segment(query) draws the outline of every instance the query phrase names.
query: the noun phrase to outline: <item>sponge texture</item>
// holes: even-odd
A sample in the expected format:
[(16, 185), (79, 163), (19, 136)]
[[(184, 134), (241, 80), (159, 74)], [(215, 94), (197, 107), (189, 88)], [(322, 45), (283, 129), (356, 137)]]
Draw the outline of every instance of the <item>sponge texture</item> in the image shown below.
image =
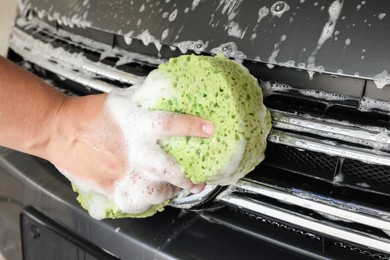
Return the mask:
[(240, 64), (221, 56), (212, 57), (204, 56), (187, 55), (172, 59), (166, 64), (160, 65), (158, 69), (171, 77), (174, 96), (163, 97), (151, 108), (161, 110), (195, 115), (212, 121), (216, 126), (216, 133), (212, 138), (208, 139), (181, 137), (172, 137), (161, 142), (162, 147), (170, 154), (179, 161), (188, 176), (195, 183), (207, 182), (214, 184), (225, 185), (233, 183), (249, 172), (264, 159), (264, 153), (266, 146), (266, 139), (271, 127), (270, 114), (263, 104), (262, 99), (262, 92), (256, 79)]
[(163, 211), (165, 206), (169, 203), (169, 200), (164, 201), (164, 202), (153, 207), (144, 212), (138, 214), (134, 214), (126, 213), (122, 211), (115, 205), (114, 201), (106, 196), (99, 193), (91, 192), (82, 192), (74, 185), (72, 185), (73, 190), (78, 193), (77, 200), (83, 208), (87, 210), (91, 216), (96, 219), (113, 218), (111, 219), (126, 218), (145, 218), (154, 215), (155, 213)]

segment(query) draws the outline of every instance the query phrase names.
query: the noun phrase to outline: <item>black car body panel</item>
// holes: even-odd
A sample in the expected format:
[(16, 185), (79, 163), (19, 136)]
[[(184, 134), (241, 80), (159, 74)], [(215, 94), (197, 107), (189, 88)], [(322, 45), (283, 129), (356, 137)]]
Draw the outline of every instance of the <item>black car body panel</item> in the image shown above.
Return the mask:
[(74, 27), (88, 27), (122, 36), (129, 41), (133, 38), (142, 40), (145, 45), (154, 44), (159, 48), (161, 44), (176, 46), (182, 50), (191, 49), (198, 52), (223, 52), (228, 56), (241, 60), (262, 61), (270, 66), (275, 65), (289, 67), (368, 79), (379, 79), (379, 74), (383, 74), (383, 81), (389, 81), (387, 73), (389, 69), (390, 50), (390, 4), (386, 2), (379, 4), (375, 1), (298, 1), (255, 1), (155, 1), (80, 1), (76, 0), (66, 1), (25, 0), (23, 5), (30, 6), (43, 18)]

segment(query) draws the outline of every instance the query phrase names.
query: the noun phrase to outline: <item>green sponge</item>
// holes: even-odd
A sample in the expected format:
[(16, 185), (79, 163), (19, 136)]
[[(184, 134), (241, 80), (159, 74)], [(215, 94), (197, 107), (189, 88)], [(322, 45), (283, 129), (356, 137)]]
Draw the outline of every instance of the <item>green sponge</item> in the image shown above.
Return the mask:
[(182, 137), (172, 137), (161, 142), (162, 147), (170, 154), (179, 161), (186, 174), (195, 183), (207, 182), (212, 184), (225, 185), (233, 183), (255, 168), (264, 158), (264, 153), (266, 146), (266, 139), (271, 127), (271, 118), (269, 112), (262, 102), (262, 92), (256, 79), (240, 64), (218, 55), (217, 57), (188, 55), (172, 59), (166, 64), (159, 65), (158, 70), (170, 75), (175, 96), (163, 98), (151, 108), (156, 109), (194, 115), (210, 120), (216, 125), (216, 134), (209, 139)]
[[(205, 56), (186, 55), (170, 59), (167, 64), (161, 64), (157, 71), (153, 72), (148, 76), (143, 85), (145, 93), (140, 93), (135, 101), (141, 106), (154, 110), (160, 110), (195, 115), (211, 121), (216, 125), (216, 131), (213, 137), (207, 139), (190, 137), (172, 137), (160, 141), (160, 145), (179, 162), (188, 177), (195, 183), (201, 183), (206, 182), (211, 184), (226, 185), (234, 183), (255, 168), (264, 158), (264, 153), (266, 146), (266, 139), (271, 127), (271, 115), (262, 102), (262, 92), (256, 79), (250, 74), (246, 68), (234, 61), (227, 59), (222, 54), (215, 57)], [(99, 218), (142, 217), (150, 216), (164, 208), (169, 202), (158, 205), (143, 213), (137, 214), (129, 214), (121, 212), (111, 200), (100, 194), (79, 192), (78, 200), (82, 206), (91, 212), (94, 205), (99, 204)], [(153, 87), (153, 91), (145, 90), (148, 86)], [(159, 94), (153, 96), (149, 93)], [(167, 88), (166, 79), (169, 83)]]
[(78, 193), (77, 200), (84, 209), (88, 210), (89, 213), (93, 218), (98, 219), (110, 218), (114, 219), (121, 218), (143, 218), (151, 216), (158, 212), (163, 211), (165, 206), (170, 203), (168, 199), (162, 203), (158, 204), (144, 212), (138, 214), (134, 214), (126, 213), (122, 211), (117, 207), (113, 201), (106, 196), (99, 193), (89, 192), (81, 192), (76, 186), (72, 184), (72, 187), (75, 192)]

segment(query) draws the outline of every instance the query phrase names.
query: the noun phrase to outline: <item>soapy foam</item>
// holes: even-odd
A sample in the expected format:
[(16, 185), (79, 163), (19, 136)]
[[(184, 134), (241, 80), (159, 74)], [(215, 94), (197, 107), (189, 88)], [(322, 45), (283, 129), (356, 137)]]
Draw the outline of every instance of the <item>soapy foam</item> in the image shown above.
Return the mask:
[(267, 66), (270, 68), (272, 68), (276, 63), (276, 58), (279, 53), (280, 49), (280, 44), (281, 46), (282, 42), (286, 40), (286, 35), (282, 35), (280, 41), (274, 45), (274, 49), (271, 54), (271, 55), (268, 60)]
[(344, 101), (349, 99), (345, 96), (338, 94), (326, 92), (321, 90), (305, 89), (301, 89), (297, 90), (303, 95), (313, 97), (317, 99), (327, 100), (336, 101)]
[(133, 100), (137, 100), (138, 105), (142, 105), (146, 107), (152, 107), (163, 98), (175, 98), (176, 94), (172, 87), (171, 78), (167, 74), (162, 72), (158, 70), (153, 70), (148, 76), (142, 84), (143, 87), (138, 90), (133, 96)]
[(88, 211), (91, 217), (92, 217), (99, 220), (103, 219), (106, 215), (106, 210), (104, 206), (106, 201), (106, 199), (105, 197), (100, 195), (95, 195), (89, 202), (89, 206)]
[(178, 9), (173, 10), (175, 11), (171, 11), (173, 12), (169, 15), (168, 19), (171, 23), (172, 22), (176, 19), (178, 13)]
[(210, 181), (209, 183), (211, 184), (226, 185), (234, 184), (235, 183), (247, 173), (238, 171), (240, 164), (242, 161), (245, 151), (247, 141), (245, 139), (241, 139), (235, 146), (235, 150), (234, 153), (229, 161), (229, 163), (226, 167), (225, 169), (221, 170), (221, 173), (215, 181)]
[(168, 28), (164, 30), (162, 34), (161, 39), (162, 41), (166, 39), (169, 33), (169, 28)]
[[(168, 194), (168, 198), (174, 194), (175, 190), (168, 190), (160, 197), (155, 194), (163, 191), (159, 190), (149, 190), (145, 195), (145, 189), (159, 188), (158, 183), (162, 181), (166, 181), (164, 177), (144, 170), (145, 162), (149, 162), (153, 154), (153, 162), (150, 162), (158, 169), (169, 169), (173, 172), (180, 172), (184, 175), (180, 166), (171, 159), (167, 157), (157, 142), (160, 137), (161, 125), (154, 122), (161, 122), (162, 112), (155, 111), (152, 115), (148, 108), (141, 107), (133, 100), (137, 100), (136, 91), (145, 87), (143, 84), (140, 86), (134, 86), (124, 91), (112, 91), (109, 95), (106, 102), (106, 107), (123, 132), (132, 134), (126, 136), (127, 157), (132, 167), (127, 170), (125, 177), (118, 181), (115, 185), (113, 199), (115, 203), (122, 211), (130, 213), (140, 213), (155, 205), (164, 201)], [(163, 84), (167, 88), (167, 77), (164, 77)], [(142, 147), (142, 149), (137, 149), (137, 147)], [(174, 177), (173, 173), (170, 177)], [(141, 204), (138, 202), (146, 202)], [(172, 180), (173, 182), (178, 180)]]
[(159, 52), (161, 49), (162, 45), (155, 37), (150, 34), (148, 30), (145, 30), (140, 34), (136, 37), (141, 40), (145, 46), (147, 46), (151, 43), (153, 43)]
[[(104, 59), (106, 57), (111, 56), (115, 56), (120, 58), (116, 65), (119, 66), (123, 64), (132, 62), (136, 61), (140, 61), (154, 65), (158, 65), (167, 61), (164, 59), (153, 57), (131, 52), (125, 51), (123, 49), (113, 48), (109, 45), (94, 41), (82, 36), (69, 33), (61, 29), (54, 28), (38, 19), (31, 18), (31, 20), (27, 20), (23, 18), (18, 18), (16, 21), (17, 25), (21, 27), (32, 28), (37, 28), (36, 32), (43, 30), (57, 38), (59, 38), (66, 41), (67, 38), (71, 39), (71, 42), (75, 42), (83, 48), (87, 49), (92, 51), (101, 53), (100, 60)], [(43, 42), (41, 48), (54, 48), (49, 44), (45, 44)], [(126, 35), (133, 35), (132, 30)], [(30, 36), (32, 42), (34, 42), (34, 38)], [(131, 41), (128, 38), (127, 41)], [(61, 47), (56, 49), (62, 49)], [(68, 53), (67, 55), (73, 55)], [(79, 59), (81, 58), (77, 57)]]
[(58, 12), (56, 11), (51, 14), (45, 10), (38, 10), (36, 7), (35, 10), (40, 18), (44, 19), (46, 16), (49, 21), (55, 21), (60, 25), (64, 25), (72, 28), (77, 27), (85, 28), (93, 26), (92, 25), (91, 21), (87, 21), (88, 12), (82, 12), (80, 9), (80, 13), (82, 13), (82, 15), (76, 14), (71, 17), (67, 17), (62, 15)]
[(269, 14), (269, 8), (268, 8), (265, 6), (264, 6), (259, 9), (257, 22), (253, 29), (253, 31), (254, 33), (257, 29), (260, 23), (263, 19), (264, 18)]
[(371, 98), (365, 97), (363, 97), (360, 102), (359, 104), (359, 108), (357, 108), (361, 111), (367, 112), (377, 110), (381, 110), (386, 112), (390, 112), (390, 102), (383, 101), (377, 100)]
[(273, 94), (276, 92), (288, 92), (293, 89), (292, 88), (292, 87), (288, 85), (276, 82), (270, 81), (265, 81), (260, 83), (263, 88), (264, 93), (263, 91), (264, 96), (268, 96)]
[(211, 52), (211, 53), (216, 54), (223, 53), (225, 57), (233, 58), (234, 59), (238, 62), (240, 62), (242, 63), (245, 58), (246, 60), (246, 55), (242, 52), (237, 49), (237, 45), (233, 42), (229, 42), (212, 49)]
[(279, 18), (281, 18), (284, 13), (290, 10), (290, 7), (286, 2), (282, 1), (278, 1), (272, 5), (270, 9), (271, 12), (273, 16), (275, 16)]
[(193, 51), (197, 54), (199, 54), (204, 51), (208, 46), (208, 41), (206, 42), (204, 42), (200, 40), (196, 41), (185, 41), (177, 43), (176, 45), (183, 54), (187, 53), (189, 49)]
[(191, 10), (195, 10), (195, 9), (198, 5), (200, 2), (200, 0), (193, 0), (191, 7)]
[(323, 45), (333, 34), (335, 26), (341, 12), (343, 4), (343, 0), (335, 0), (330, 6), (328, 10), (329, 16), (328, 22), (324, 25), (321, 35), (319, 39), (316, 47), (313, 51), (308, 59), (307, 65), (307, 69), (309, 74), (309, 77), (312, 78), (313, 76), (314, 71), (317, 71), (318, 69), (315, 64), (315, 60), (316, 56)]
[(246, 28), (245, 30), (241, 29), (239, 24), (233, 21), (229, 23), (228, 26), (224, 27), (227, 29), (228, 33), (228, 35), (234, 37), (242, 39), (244, 36), (246, 32)]
[(390, 84), (390, 76), (386, 69), (383, 72), (379, 73), (378, 74), (374, 76), (374, 82), (377, 87), (377, 88), (381, 89), (385, 86)]
[(224, 15), (227, 14), (228, 16), (228, 20), (229, 22), (233, 20), (237, 15), (239, 11), (240, 6), (242, 2), (242, 0), (221, 0), (219, 6), (218, 5), (217, 10), (222, 7), (222, 12), (220, 12)]
[(134, 31), (131, 31), (127, 33), (123, 36), (125, 41), (127, 45), (130, 45), (132, 41), (132, 38)]
[(269, 13), (269, 8), (268, 8), (265, 6), (264, 6), (261, 8), (260, 9), (258, 13), (258, 16), (257, 23), (260, 23), (262, 19), (268, 15)]

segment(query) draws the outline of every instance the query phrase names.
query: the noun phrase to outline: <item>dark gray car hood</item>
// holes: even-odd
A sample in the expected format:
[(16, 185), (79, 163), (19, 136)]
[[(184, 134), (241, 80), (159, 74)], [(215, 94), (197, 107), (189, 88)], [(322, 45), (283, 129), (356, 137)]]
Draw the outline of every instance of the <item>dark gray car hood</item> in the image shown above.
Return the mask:
[(40, 15), (63, 25), (92, 28), (124, 36), (127, 43), (131, 44), (131, 38), (141, 39), (145, 45), (153, 44), (159, 49), (162, 44), (178, 47), (183, 53), (189, 49), (199, 52), (223, 52), (228, 56), (240, 60), (246, 59), (267, 63), (269, 67), (276, 65), (298, 68), (309, 72), (309, 77), (314, 72), (337, 74), (375, 80), (377, 87), (381, 88), (390, 81), (390, 40), (390, 1), (381, 1), (380, 6), (376, 0), (357, 1), (353, 0), (284, 1), (202, 0), (183, 0), (179, 1), (161, 0), (140, 1), (68, 0), (23, 0), (20, 5), (21, 9), (32, 8)]

